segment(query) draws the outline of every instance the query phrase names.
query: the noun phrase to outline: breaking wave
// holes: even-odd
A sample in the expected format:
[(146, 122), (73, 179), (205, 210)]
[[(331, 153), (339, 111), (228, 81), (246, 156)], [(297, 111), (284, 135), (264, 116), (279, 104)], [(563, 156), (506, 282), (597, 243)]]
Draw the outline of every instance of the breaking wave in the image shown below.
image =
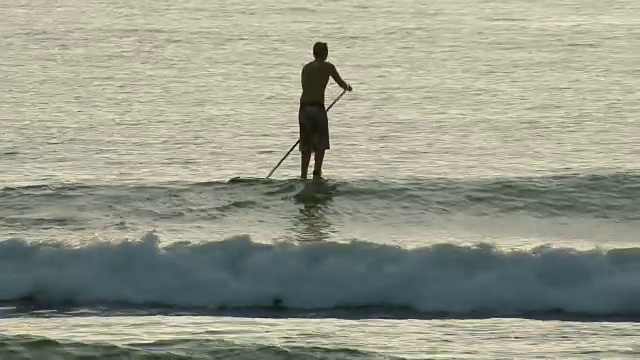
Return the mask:
[(501, 250), (487, 244), (468, 246), (441, 244), (415, 248), (408, 248), (364, 242), (258, 243), (243, 235), (220, 241), (204, 243), (175, 243), (162, 247), (156, 234), (148, 233), (141, 241), (101, 242), (74, 248), (54, 243), (30, 243), (20, 240), (0, 241), (0, 298), (6, 304), (36, 304), (40, 307), (113, 305), (141, 308), (165, 307), (208, 310), (254, 308), (268, 309), (267, 313), (288, 310), (320, 310), (341, 309), (347, 312), (363, 308), (404, 309), (410, 313), (434, 313), (462, 316), (478, 313), (490, 315), (537, 314), (560, 312), (593, 316), (640, 316), (640, 248), (584, 251), (568, 248), (540, 247), (528, 250)]

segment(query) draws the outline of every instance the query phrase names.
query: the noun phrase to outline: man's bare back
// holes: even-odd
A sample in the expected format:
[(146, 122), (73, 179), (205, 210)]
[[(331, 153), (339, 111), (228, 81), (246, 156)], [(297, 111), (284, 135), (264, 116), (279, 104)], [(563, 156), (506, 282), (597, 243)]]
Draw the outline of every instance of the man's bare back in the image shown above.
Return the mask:
[(325, 91), (330, 77), (332, 77), (334, 80), (341, 88), (345, 89), (350, 88), (340, 76), (335, 66), (331, 63), (320, 59), (316, 59), (306, 64), (302, 69), (301, 78), (302, 88), (301, 103), (307, 105), (324, 105)]

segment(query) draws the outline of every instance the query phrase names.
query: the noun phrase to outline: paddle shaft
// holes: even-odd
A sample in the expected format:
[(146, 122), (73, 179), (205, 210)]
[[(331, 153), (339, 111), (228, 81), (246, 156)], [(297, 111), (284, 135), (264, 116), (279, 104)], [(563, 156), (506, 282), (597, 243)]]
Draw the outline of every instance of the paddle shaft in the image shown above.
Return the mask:
[[(299, 143), (301, 139), (298, 139), (284, 156), (278, 163), (271, 171), (267, 176), (266, 178), (268, 179), (289, 155)], [(345, 94), (347, 90), (343, 90), (343, 92), (334, 99), (334, 100), (329, 106), (326, 110), (328, 112), (339, 99)]]

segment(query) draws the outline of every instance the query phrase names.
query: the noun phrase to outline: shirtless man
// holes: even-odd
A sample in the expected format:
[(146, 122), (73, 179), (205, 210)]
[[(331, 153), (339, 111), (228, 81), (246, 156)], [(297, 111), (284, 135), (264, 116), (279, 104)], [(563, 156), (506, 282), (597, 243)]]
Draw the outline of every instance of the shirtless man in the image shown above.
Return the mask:
[(324, 102), (325, 89), (331, 76), (341, 88), (352, 92), (352, 87), (341, 78), (335, 66), (326, 60), (328, 56), (328, 48), (326, 43), (316, 42), (313, 47), (314, 60), (304, 65), (301, 73), (302, 93), (300, 100), (299, 116), (300, 138), (299, 148), (301, 153), (301, 179), (306, 179), (311, 156), (315, 152), (313, 178), (320, 178), (322, 174), (322, 167), (325, 151), (330, 148), (327, 111)]

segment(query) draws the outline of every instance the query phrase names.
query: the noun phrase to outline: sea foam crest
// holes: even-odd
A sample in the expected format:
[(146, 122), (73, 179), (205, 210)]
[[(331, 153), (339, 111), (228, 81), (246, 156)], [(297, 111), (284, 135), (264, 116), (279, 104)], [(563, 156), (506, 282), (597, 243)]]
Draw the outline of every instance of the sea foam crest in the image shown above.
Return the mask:
[(10, 302), (27, 300), (47, 304), (127, 304), (131, 306), (160, 305), (178, 307), (255, 307), (272, 306), (277, 299), (279, 305), (292, 309), (312, 309), (371, 306), (407, 307), (414, 311), (455, 313), (482, 312), (496, 313), (562, 311), (595, 315), (640, 314), (640, 249), (595, 250), (585, 251), (563, 248), (541, 247), (530, 250), (503, 251), (487, 244), (468, 246), (440, 244), (410, 249), (361, 241), (345, 243), (330, 242), (265, 244), (252, 241), (248, 236), (237, 236), (221, 241), (202, 243), (176, 243), (161, 247), (157, 234), (149, 233), (140, 240), (115, 243), (101, 242), (74, 248), (55, 243), (30, 243), (20, 240), (0, 241), (0, 299)]

